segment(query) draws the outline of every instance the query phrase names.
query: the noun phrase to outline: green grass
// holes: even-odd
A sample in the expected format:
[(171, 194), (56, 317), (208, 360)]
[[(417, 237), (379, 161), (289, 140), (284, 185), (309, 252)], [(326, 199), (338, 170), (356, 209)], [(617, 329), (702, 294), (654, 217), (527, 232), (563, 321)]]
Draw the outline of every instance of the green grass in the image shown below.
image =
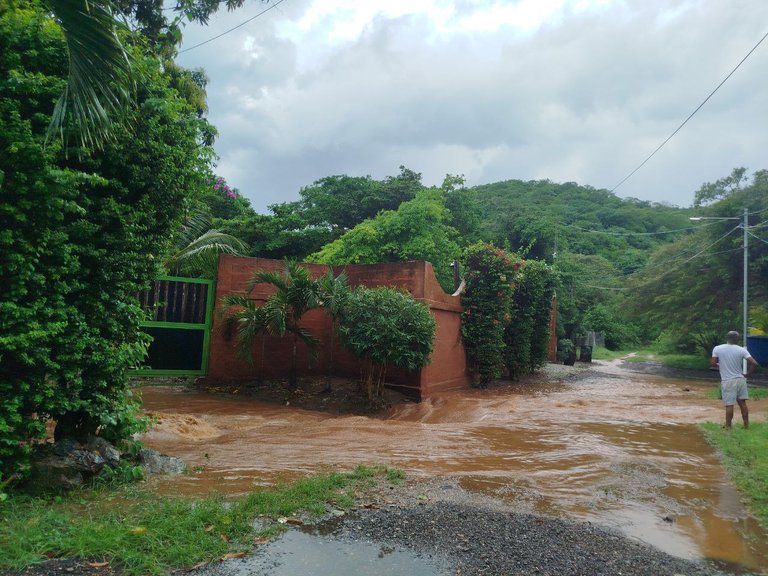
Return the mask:
[(682, 369), (695, 369), (706, 370), (710, 367), (709, 359), (704, 357), (703, 355), (660, 354), (655, 358), (660, 362), (666, 366)]
[[(395, 482), (402, 478), (401, 472), (383, 467), (360, 467), (352, 472), (322, 474), (301, 479), (290, 484), (259, 490), (242, 497), (228, 499), (218, 494), (196, 499), (164, 497), (154, 494), (142, 485), (108, 487), (74, 492), (65, 497), (35, 498), (14, 494), (0, 505), (0, 568), (16, 569), (57, 556), (110, 562), (122, 566), (127, 575), (166, 574), (174, 569), (220, 558), (226, 554), (252, 551), (254, 537), (269, 537), (283, 528), (275, 519), (302, 511), (317, 515), (325, 513), (329, 505), (339, 510), (354, 506), (358, 494), (382, 478)], [(274, 520), (258, 533), (253, 527), (253, 521), (259, 515)]]
[(627, 362), (632, 363), (651, 362), (658, 362), (668, 367), (683, 369), (708, 369), (710, 360), (701, 355), (664, 354), (659, 353), (652, 349), (646, 349), (613, 351), (602, 348), (593, 348), (593, 359), (602, 360), (606, 360), (623, 359)]
[(627, 355), (629, 353), (625, 351), (613, 351), (603, 347), (593, 347), (592, 354), (592, 358), (596, 360), (612, 360), (621, 358)]
[[(751, 386), (748, 388), (749, 398), (752, 400), (757, 400), (761, 399), (768, 398), (768, 388)], [(721, 399), (721, 393), (720, 386), (718, 385), (707, 392), (706, 397), (713, 399)], [(735, 409), (738, 414), (738, 406)]]
[(726, 468), (739, 490), (748, 497), (751, 511), (764, 529), (768, 529), (768, 422), (752, 422), (749, 429), (745, 430), (738, 425), (738, 413), (735, 417), (737, 422), (731, 431), (724, 430), (719, 424), (705, 423), (700, 426), (708, 442), (717, 448), (722, 454)]

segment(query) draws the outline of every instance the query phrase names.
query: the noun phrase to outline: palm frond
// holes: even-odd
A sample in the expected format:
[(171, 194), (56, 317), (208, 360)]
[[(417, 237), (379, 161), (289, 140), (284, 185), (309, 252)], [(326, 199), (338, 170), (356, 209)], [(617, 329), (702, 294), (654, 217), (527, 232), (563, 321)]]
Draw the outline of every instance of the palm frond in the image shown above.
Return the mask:
[(248, 291), (252, 291), (255, 286), (259, 284), (269, 284), (275, 287), (279, 292), (287, 289), (288, 285), (286, 276), (277, 272), (263, 271), (259, 271), (254, 274), (247, 284)]
[(309, 353), (310, 365), (313, 365), (317, 360), (319, 356), (319, 350), (318, 350), (320, 342), (318, 339), (305, 329), (296, 325), (291, 331), (299, 337), (306, 345)]
[(262, 308), (264, 310), (265, 326), (266, 330), (269, 334), (282, 337), (285, 333), (290, 323), (288, 321), (288, 313), (286, 307), (278, 304), (273, 299), (269, 299)]
[(48, 138), (59, 136), (66, 141), (68, 126), (73, 124), (84, 147), (101, 148), (104, 142), (109, 139), (114, 117), (131, 102), (134, 89), (132, 68), (126, 52), (115, 32), (116, 23), (109, 0), (49, 0), (48, 5), (63, 30), (69, 54), (69, 71), (66, 88), (57, 102), (48, 131)]
[(249, 364), (253, 364), (253, 354), (252, 345), (257, 335), (266, 329), (267, 325), (266, 315), (263, 307), (258, 307), (254, 301), (239, 295), (230, 295), (222, 298), (224, 334), (226, 339), (230, 340), (233, 334), (237, 335), (237, 354), (246, 360)]
[(235, 237), (215, 229), (210, 229), (210, 222), (205, 215), (197, 214), (186, 223), (178, 239), (175, 243), (175, 250), (165, 258), (163, 263), (168, 269), (189, 274), (201, 274), (208, 277), (215, 277), (218, 260), (218, 256), (223, 253), (237, 255), (241, 255), (247, 251), (245, 244)]

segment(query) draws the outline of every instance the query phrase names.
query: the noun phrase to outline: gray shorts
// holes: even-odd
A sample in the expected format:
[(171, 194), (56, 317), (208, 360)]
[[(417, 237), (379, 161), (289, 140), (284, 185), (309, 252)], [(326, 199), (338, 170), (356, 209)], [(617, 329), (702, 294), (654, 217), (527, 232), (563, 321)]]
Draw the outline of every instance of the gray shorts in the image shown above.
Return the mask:
[(721, 382), (721, 393), (723, 402), (725, 406), (731, 406), (735, 404), (737, 400), (744, 400), (748, 399), (748, 394), (746, 378), (742, 377), (725, 380)]

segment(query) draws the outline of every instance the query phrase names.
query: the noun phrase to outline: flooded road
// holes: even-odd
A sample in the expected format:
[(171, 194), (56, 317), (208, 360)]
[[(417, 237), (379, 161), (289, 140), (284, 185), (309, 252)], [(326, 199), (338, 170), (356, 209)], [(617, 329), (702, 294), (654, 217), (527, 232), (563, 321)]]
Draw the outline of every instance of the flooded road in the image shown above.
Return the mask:
[[(708, 446), (695, 425), (705, 421), (721, 422), (722, 404), (705, 396), (713, 383), (666, 379), (625, 371), (613, 363), (594, 363), (590, 372), (563, 384), (511, 385), (502, 389), (454, 391), (418, 404), (399, 404), (383, 418), (332, 415), (261, 403), (248, 398), (212, 396), (179, 388), (142, 388), (145, 410), (159, 418), (156, 427), (142, 438), (147, 446), (184, 459), (193, 472), (160, 489), (203, 494), (211, 490), (234, 493), (301, 474), (383, 463), (403, 469), (412, 476), (454, 476), (466, 490), (492, 495), (526, 511), (588, 521), (614, 528), (674, 555), (690, 559), (709, 558), (760, 571), (768, 568), (768, 542), (753, 518), (749, 516), (712, 448)], [(768, 400), (750, 401), (752, 420), (765, 420)]]

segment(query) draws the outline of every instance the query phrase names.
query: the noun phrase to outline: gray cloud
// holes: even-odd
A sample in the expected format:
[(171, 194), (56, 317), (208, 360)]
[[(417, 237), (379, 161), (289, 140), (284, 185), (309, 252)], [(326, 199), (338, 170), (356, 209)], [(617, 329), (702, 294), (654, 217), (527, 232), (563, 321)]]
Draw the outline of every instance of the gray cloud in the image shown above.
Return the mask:
[[(299, 19), (310, 3), (287, 1), (238, 31), (179, 57), (181, 65), (205, 68), (211, 79), (209, 90), (210, 120), (220, 129), (218, 172), (250, 198), (258, 212), (269, 204), (298, 198), (299, 189), (328, 174), (370, 175), (376, 178), (396, 174), (401, 164), (423, 174), (426, 185), (439, 184), (446, 173), (465, 173), (469, 186), (512, 178), (566, 180), (609, 190), (656, 148), (732, 69), (765, 32), (768, 6), (763, 0), (628, 1), (591, 11), (572, 11), (530, 33), (502, 27), (496, 32), (439, 36), (423, 16), (376, 17), (355, 42), (328, 44), (320, 26), (307, 33), (298, 45), (283, 35), (284, 24)], [(734, 166), (744, 165), (753, 170), (765, 168), (768, 79), (762, 72), (768, 62), (768, 42), (764, 43), (697, 115), (649, 163), (616, 191), (618, 195), (688, 206), (700, 184), (727, 175)], [(262, 10), (264, 5), (253, 4), (214, 20), (209, 27), (189, 27), (185, 33), (187, 46), (214, 35)], [(470, 5), (457, 5), (457, 12), (468, 13)]]

